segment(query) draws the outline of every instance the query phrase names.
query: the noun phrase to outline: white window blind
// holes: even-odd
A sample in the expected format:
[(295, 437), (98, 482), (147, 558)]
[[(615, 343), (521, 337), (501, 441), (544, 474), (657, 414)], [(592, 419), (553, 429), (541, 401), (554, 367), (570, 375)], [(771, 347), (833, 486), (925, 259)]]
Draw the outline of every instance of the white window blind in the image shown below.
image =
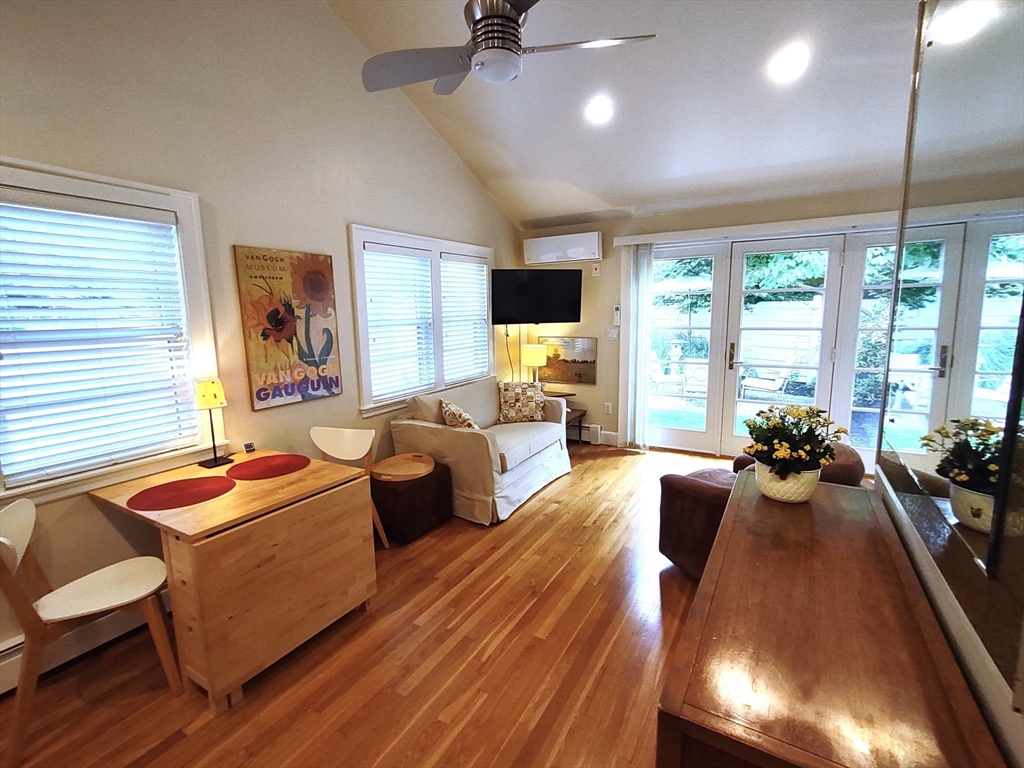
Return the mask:
[(377, 403), (431, 388), (435, 379), (431, 254), (380, 252), (383, 248), (364, 251), (364, 268), (369, 361), (373, 403)]
[(444, 382), (448, 384), (485, 375), (489, 372), (489, 331), (488, 316), (487, 265), (485, 260), (442, 254), (440, 267)]
[(182, 270), (176, 227), (167, 212), (138, 208), (138, 219), (124, 216), (125, 205), (118, 205), (115, 217), (0, 202), (0, 466), (5, 486), (10, 488), (198, 444), (199, 434)]

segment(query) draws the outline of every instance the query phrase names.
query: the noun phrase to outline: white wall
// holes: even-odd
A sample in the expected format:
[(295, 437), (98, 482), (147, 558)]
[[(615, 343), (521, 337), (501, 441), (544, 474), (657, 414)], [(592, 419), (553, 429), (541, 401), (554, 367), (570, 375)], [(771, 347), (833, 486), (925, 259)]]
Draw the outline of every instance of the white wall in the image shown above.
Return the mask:
[[(386, 418), (364, 420), (359, 416), (347, 225), (352, 222), (494, 247), (498, 266), (513, 263), (517, 231), (473, 176), (399, 91), (365, 94), (359, 74), (367, 53), (344, 25), (320, 0), (165, 2), (5, 0), (0, 5), (0, 155), (195, 192), (199, 194), (220, 374), (230, 403), (223, 415), (233, 451), (249, 440), (262, 447), (316, 455), (307, 435), (312, 425), (386, 427)], [(256, 412), (249, 411), (236, 283), (231, 253), (233, 243), (332, 254), (334, 259), (344, 395)], [(83, 496), (42, 505), (36, 542), (46, 571), (57, 585), (136, 552), (159, 552), (158, 538), (146, 526), (114, 513), (101, 513)], [(0, 617), (0, 642), (17, 633), (5, 609)], [(391, 451), (387, 437), (377, 453)]]

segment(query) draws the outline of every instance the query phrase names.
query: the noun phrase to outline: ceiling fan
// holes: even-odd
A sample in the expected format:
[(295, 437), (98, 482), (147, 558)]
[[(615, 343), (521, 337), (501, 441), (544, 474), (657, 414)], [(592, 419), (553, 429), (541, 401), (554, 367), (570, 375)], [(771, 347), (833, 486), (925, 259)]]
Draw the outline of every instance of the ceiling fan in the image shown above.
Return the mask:
[(464, 46), (429, 48), (394, 51), (372, 57), (364, 64), (362, 75), (364, 87), (371, 92), (393, 88), (435, 79), (434, 94), (448, 95), (454, 92), (470, 72), (486, 82), (503, 83), (514, 79), (522, 72), (522, 55), (558, 51), (576, 48), (600, 48), (653, 39), (655, 34), (527, 47), (522, 47), (522, 31), (528, 12), (539, 0), (469, 0), (465, 7), (465, 20), (471, 32), (471, 40)]

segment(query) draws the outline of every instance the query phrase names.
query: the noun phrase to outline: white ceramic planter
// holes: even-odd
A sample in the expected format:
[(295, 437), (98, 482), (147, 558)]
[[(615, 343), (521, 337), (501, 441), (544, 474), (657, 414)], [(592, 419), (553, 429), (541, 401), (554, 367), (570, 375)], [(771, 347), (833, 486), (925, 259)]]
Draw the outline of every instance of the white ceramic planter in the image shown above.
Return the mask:
[(762, 494), (772, 499), (788, 503), (799, 503), (807, 501), (811, 496), (819, 481), (820, 470), (809, 471), (789, 474), (785, 480), (780, 479), (767, 465), (757, 462), (755, 466), (755, 473), (758, 487)]
[(958, 521), (972, 529), (984, 533), (989, 533), (991, 528), (994, 502), (994, 496), (962, 488), (951, 483), (950, 488), (950, 503), (954, 514)]

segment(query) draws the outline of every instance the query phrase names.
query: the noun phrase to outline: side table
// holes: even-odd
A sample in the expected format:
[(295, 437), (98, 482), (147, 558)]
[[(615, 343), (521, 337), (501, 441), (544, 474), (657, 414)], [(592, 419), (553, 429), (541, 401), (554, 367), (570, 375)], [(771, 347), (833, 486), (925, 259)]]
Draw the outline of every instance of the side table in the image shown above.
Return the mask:
[(388, 537), (402, 544), (408, 544), (428, 531), (448, 520), (453, 514), (453, 502), (450, 467), (437, 463), (428, 455), (408, 453), (394, 456), (374, 464), (370, 471), (371, 495)]
[(575, 427), (577, 431), (576, 442), (582, 442), (582, 421), (588, 411), (585, 409), (580, 409), (570, 408), (566, 415), (566, 439), (569, 440), (568, 431), (570, 427)]

